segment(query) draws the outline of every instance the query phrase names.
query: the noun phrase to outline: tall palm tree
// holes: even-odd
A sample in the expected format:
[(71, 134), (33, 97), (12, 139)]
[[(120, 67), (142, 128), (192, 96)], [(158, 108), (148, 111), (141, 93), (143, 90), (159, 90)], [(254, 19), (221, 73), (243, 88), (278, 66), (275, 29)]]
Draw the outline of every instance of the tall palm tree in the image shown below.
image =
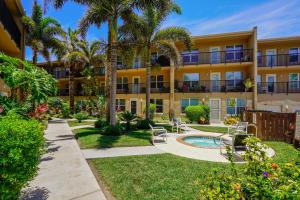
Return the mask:
[(73, 30), (69, 28), (66, 35), (63, 40), (60, 44), (60, 48), (54, 50), (53, 52), (57, 57), (58, 59), (63, 61), (68, 68), (70, 69), (69, 76), (69, 99), (71, 112), (74, 112), (74, 100), (75, 94), (74, 96), (75, 70), (79, 67), (81, 67), (88, 63), (89, 61), (84, 52), (79, 49), (78, 46), (79, 41), (80, 43), (79, 33), (77, 30)]
[(120, 28), (120, 32), (122, 36), (123, 40), (127, 41), (132, 42), (136, 49), (138, 54), (140, 54), (143, 60), (143, 63), (146, 63), (146, 119), (150, 119), (150, 103), (151, 81), (151, 69), (152, 65), (151, 60), (151, 49), (153, 48), (157, 49), (160, 53), (169, 57), (174, 63), (177, 67), (181, 62), (181, 56), (174, 42), (183, 41), (186, 47), (189, 49), (191, 48), (191, 40), (190, 35), (186, 29), (179, 27), (171, 27), (160, 29), (162, 24), (166, 19), (167, 16), (172, 12), (181, 13), (180, 7), (174, 3), (173, 3), (163, 9), (157, 9), (153, 7), (149, 6), (146, 7), (142, 15), (142, 16), (135, 15), (131, 15), (131, 18)]
[(34, 1), (32, 11), (32, 16), (25, 16), (21, 19), (27, 32), (26, 37), (26, 44), (32, 48), (33, 54), (32, 60), (33, 64), (37, 63), (38, 54), (42, 55), (48, 62), (50, 59), (50, 53), (49, 49), (58, 48), (60, 42), (59, 37), (63, 35), (64, 32), (59, 23), (54, 19), (50, 17), (43, 17), (42, 8), (38, 5), (36, 1)]
[[(127, 17), (137, 9), (143, 9), (146, 5), (150, 5), (154, 6), (158, 8), (163, 8), (170, 4), (171, 0), (110, 0), (72, 0), (78, 3), (87, 5), (88, 8), (83, 18), (80, 23), (80, 29), (84, 34), (90, 25), (94, 24), (98, 26), (103, 25), (106, 21), (108, 24), (108, 49), (107, 53), (108, 63), (108, 67), (106, 71), (108, 75), (108, 79), (110, 83), (110, 89), (109, 93), (110, 103), (109, 105), (110, 121), (111, 126), (116, 124), (116, 113), (115, 109), (116, 99), (116, 91), (117, 59), (118, 33), (118, 21), (121, 17), (126, 22)], [(62, 7), (67, 0), (46, 0), (54, 3), (54, 7), (58, 8)]]

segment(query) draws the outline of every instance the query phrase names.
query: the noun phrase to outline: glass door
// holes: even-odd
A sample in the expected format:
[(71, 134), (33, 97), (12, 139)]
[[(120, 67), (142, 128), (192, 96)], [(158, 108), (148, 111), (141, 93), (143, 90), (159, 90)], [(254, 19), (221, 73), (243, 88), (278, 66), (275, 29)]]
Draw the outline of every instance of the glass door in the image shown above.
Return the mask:
[(220, 63), (220, 47), (211, 47), (211, 64), (215, 64)]
[(220, 120), (220, 99), (210, 99), (210, 109), (211, 115), (210, 117), (212, 122), (219, 122)]
[(220, 82), (221, 76), (220, 72), (213, 72), (215, 73), (211, 73), (211, 91), (214, 92), (220, 92), (221, 89), (220, 84), (221, 86)]
[(140, 83), (139, 85), (140, 80), (139, 82), (140, 78), (138, 77), (133, 77), (133, 86), (132, 84), (133, 89), (132, 87), (133, 93), (140, 93)]
[(269, 67), (276, 66), (277, 64), (277, 62), (276, 49), (267, 49), (266, 53), (267, 61), (267, 66)]
[(135, 100), (131, 100), (131, 105), (130, 103), (131, 107), (130, 106), (131, 109), (131, 113), (136, 115), (137, 113), (137, 101)]
[(267, 77), (266, 76), (267, 84), (267, 92), (273, 93), (274, 91), (275, 93), (276, 88), (275, 84), (276, 80), (276, 75), (274, 74), (268, 74), (266, 75)]

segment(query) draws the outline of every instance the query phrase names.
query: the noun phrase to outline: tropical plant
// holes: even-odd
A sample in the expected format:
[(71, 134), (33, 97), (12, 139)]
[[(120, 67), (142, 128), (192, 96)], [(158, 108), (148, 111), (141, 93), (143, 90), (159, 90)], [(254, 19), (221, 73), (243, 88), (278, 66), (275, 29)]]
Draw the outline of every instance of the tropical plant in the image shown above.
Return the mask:
[(126, 123), (126, 129), (128, 132), (131, 128), (131, 122), (137, 119), (137, 116), (136, 115), (131, 113), (132, 112), (126, 111), (124, 113), (123, 111), (120, 115), (120, 120), (125, 121)]
[[(21, 89), (26, 99), (32, 103), (33, 110), (35, 109), (35, 105), (47, 102), (49, 96), (53, 96), (56, 95), (57, 89), (57, 84), (55, 79), (43, 69), (37, 67), (25, 61), (15, 58), (10, 57), (4, 54), (0, 54), (0, 72), (3, 76), (3, 79), (6, 85), (7, 85), (14, 91)], [(13, 95), (13, 97), (17, 102), (17, 97)], [(24, 66), (20, 69), (19, 66)]]
[(278, 164), (268, 157), (266, 152), (267, 146), (263, 144), (258, 138), (250, 137), (245, 140), (247, 147), (247, 149), (243, 157), (246, 163), (243, 168), (237, 167), (233, 161), (234, 157), (230, 148), (227, 149), (227, 153), (231, 164), (231, 172), (218, 172), (212, 169), (212, 173), (202, 182), (199, 199), (265, 199), (300, 199), (300, 168), (293, 163), (288, 163)]
[[(130, 0), (113, 0), (115, 1), (107, 0), (72, 0), (78, 3), (84, 4), (88, 6), (88, 8), (85, 14), (80, 23), (80, 29), (83, 34), (85, 34), (89, 26), (93, 24), (98, 26), (98, 27), (102, 25), (107, 22), (108, 24), (108, 46), (107, 55), (108, 65), (106, 69), (107, 83), (106, 85), (110, 85), (109, 96), (110, 100), (109, 102), (109, 108), (110, 124), (116, 125), (116, 112), (115, 108), (116, 100), (116, 80), (117, 60), (118, 38), (118, 22), (120, 18), (124, 21), (128, 20), (128, 17), (137, 10), (142, 9), (149, 5), (155, 6), (157, 8), (163, 9), (173, 2), (169, 0), (154, 0), (150, 1)], [(58, 8), (62, 7), (67, 0), (46, 0), (54, 3), (54, 7)]]
[(84, 120), (88, 118), (88, 113), (84, 112), (81, 112), (74, 114), (74, 118), (77, 119), (78, 123), (80, 123)]
[(30, 17), (25, 15), (22, 19), (23, 24), (26, 31), (26, 38), (25, 40), (27, 45), (31, 47), (33, 52), (33, 56), (32, 60), (33, 64), (37, 63), (38, 54), (42, 55), (48, 62), (50, 59), (50, 53), (49, 49), (60, 48), (61, 44), (59, 37), (64, 35), (64, 32), (60, 25), (54, 18), (48, 17), (43, 17), (43, 14), (41, 6), (39, 6), (35, 0), (33, 4), (32, 10), (32, 14)]
[(181, 9), (176, 3), (170, 2), (166, 7), (160, 8), (156, 8), (152, 6), (146, 6), (143, 12), (142, 16), (132, 14), (126, 22), (120, 29), (121, 36), (122, 36), (124, 41), (128, 43), (132, 43), (135, 47), (137, 56), (141, 56), (143, 62), (141, 63), (146, 63), (146, 119), (151, 119), (150, 103), (151, 79), (151, 70), (152, 64), (151, 59), (151, 50), (154, 48), (158, 50), (160, 54), (164, 55), (171, 59), (171, 63), (174, 63), (175, 66), (179, 66), (181, 62), (181, 56), (175, 44), (176, 41), (183, 41), (184, 45), (189, 49), (191, 48), (191, 39), (189, 34), (187, 30), (181, 27), (170, 27), (161, 29), (162, 23), (166, 20), (167, 16), (173, 12), (176, 12), (177, 14), (181, 14)]
[(209, 123), (210, 109), (208, 105), (203, 105), (205, 104), (201, 105), (189, 106), (185, 108), (185, 112), (188, 119), (192, 122), (198, 122), (204, 124)]

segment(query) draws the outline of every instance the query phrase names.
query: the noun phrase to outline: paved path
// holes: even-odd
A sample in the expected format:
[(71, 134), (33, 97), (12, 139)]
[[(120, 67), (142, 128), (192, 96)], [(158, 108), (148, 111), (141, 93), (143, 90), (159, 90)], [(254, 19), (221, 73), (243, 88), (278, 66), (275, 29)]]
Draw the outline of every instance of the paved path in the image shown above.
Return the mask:
[(47, 128), (45, 135), (48, 146), (47, 153), (42, 158), (39, 168), (38, 176), (31, 182), (29, 188), (24, 189), (24, 193), (22, 199), (30, 199), (39, 200), (43, 199), (64, 200), (76, 199), (85, 200), (104, 200), (106, 199), (84, 157), (83, 156), (71, 131), (65, 120), (53, 120), (49, 122), (48, 130)]
[(79, 129), (84, 128), (94, 128), (94, 125), (82, 125), (78, 126), (70, 127), (71, 130)]
[(81, 149), (82, 153), (86, 159), (98, 158), (113, 157), (124, 156), (143, 155), (160, 154), (165, 152), (161, 150), (154, 146), (143, 146), (141, 147), (117, 147), (113, 148), (93, 149), (88, 149), (82, 150)]

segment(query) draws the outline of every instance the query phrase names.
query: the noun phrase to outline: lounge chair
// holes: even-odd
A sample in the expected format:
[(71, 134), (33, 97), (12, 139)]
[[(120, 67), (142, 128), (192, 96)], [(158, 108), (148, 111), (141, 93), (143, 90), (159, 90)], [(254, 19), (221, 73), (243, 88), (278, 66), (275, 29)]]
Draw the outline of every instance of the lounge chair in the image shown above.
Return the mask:
[(176, 132), (179, 133), (179, 131), (187, 129), (187, 124), (184, 122), (182, 122), (181, 118), (173, 118), (171, 122), (170, 123), (171, 127), (172, 125), (172, 131), (173, 133), (173, 129), (176, 128)]
[(232, 135), (233, 134), (244, 133), (248, 133), (248, 127), (249, 123), (247, 122), (240, 122), (240, 121), (234, 126), (229, 126), (228, 129), (228, 134)]
[(149, 124), (149, 125), (151, 129), (152, 139), (152, 143), (154, 144), (156, 140), (158, 140), (162, 141), (166, 143), (167, 141), (167, 130), (163, 127), (153, 127), (153, 126)]
[(241, 152), (246, 151), (247, 147), (245, 142), (244, 140), (249, 137), (252, 136), (253, 136), (253, 134), (241, 133), (235, 132), (237, 133), (230, 136), (227, 135), (227, 137), (225, 136), (220, 137), (220, 144), (221, 142), (220, 149), (220, 154), (222, 154), (222, 149), (224, 146), (227, 147), (231, 147), (232, 153), (234, 155), (238, 154), (238, 152)]

